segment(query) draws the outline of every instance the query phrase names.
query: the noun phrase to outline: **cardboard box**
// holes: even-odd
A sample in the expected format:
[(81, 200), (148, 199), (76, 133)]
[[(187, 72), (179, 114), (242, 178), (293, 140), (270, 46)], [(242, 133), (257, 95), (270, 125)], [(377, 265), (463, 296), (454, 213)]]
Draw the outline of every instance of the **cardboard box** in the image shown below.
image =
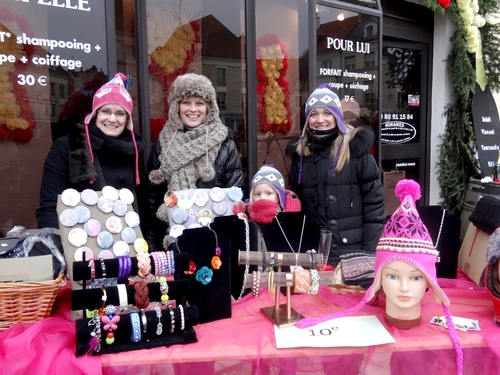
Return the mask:
[(487, 247), (490, 235), (480, 230), (470, 223), (459, 251), (458, 260), (458, 268), (468, 276), (472, 280), (479, 285), (480, 279), (485, 266), (487, 265), (486, 256)]
[(387, 215), (392, 215), (400, 205), (400, 200), (396, 197), (394, 193), (395, 187), (397, 183), (405, 178), (405, 170), (400, 171), (382, 172), (383, 187), (385, 199), (385, 209)]
[(43, 281), (52, 280), (53, 276), (53, 272), (52, 255), (44, 255), (42, 256), (15, 258), (6, 258), (0, 260), (0, 282), (20, 282)]

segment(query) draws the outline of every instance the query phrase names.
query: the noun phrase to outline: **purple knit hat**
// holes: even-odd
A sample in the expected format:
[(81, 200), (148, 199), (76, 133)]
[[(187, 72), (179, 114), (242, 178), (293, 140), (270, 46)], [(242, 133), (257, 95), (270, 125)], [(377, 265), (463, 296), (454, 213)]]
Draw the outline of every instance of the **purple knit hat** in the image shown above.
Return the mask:
[(439, 253), (435, 248), (428, 231), (418, 214), (415, 203), (421, 196), (420, 187), (416, 181), (406, 179), (398, 182), (395, 189), (395, 193), (402, 203), (386, 223), (376, 250), (375, 271), (374, 281), (361, 301), (353, 307), (336, 313), (330, 314), (318, 319), (311, 318), (302, 320), (296, 325), (300, 328), (306, 328), (328, 320), (352, 314), (358, 311), (375, 296), (376, 292), (381, 289), (381, 279), (382, 269), (391, 262), (399, 260), (407, 262), (421, 271), (427, 279), (436, 301), (442, 305), (449, 332), (455, 348), (457, 367), (457, 374), (462, 374), (463, 366), (463, 352), (448, 308), (450, 302), (444, 291), (440, 288), (437, 281), (435, 264), (439, 259)]
[(339, 98), (330, 88), (327, 83), (322, 83), (317, 87), (309, 97), (306, 103), (305, 112), (305, 122), (304, 129), (308, 128), (307, 127), (309, 118), (312, 111), (317, 108), (324, 108), (328, 110), (335, 116), (340, 133), (341, 132), (345, 134), (347, 133), (347, 129), (343, 121), (343, 112), (341, 102)]
[[(342, 142), (339, 146), (331, 167), (328, 173), (330, 177), (334, 175), (344, 138), (343, 137), (347, 132), (347, 128), (343, 121), (343, 112), (340, 99), (330, 88), (327, 83), (322, 83), (317, 87), (309, 97), (306, 103), (305, 110), (305, 122), (299, 143), (302, 144), (304, 137), (308, 127), (308, 122), (312, 111), (317, 108), (324, 108), (330, 111), (336, 119), (337, 127), (342, 135)], [(298, 184), (300, 185), (302, 181), (303, 149), (300, 154)]]
[[(86, 116), (84, 121), (85, 129), (89, 151), (92, 163), (94, 163), (94, 157), (90, 141), (90, 138), (88, 128), (90, 121), (96, 116), (98, 109), (107, 104), (114, 104), (119, 105), (128, 113), (128, 121), (125, 127), (131, 132), (132, 140), (135, 150), (135, 180), (136, 185), (140, 185), (139, 170), (139, 155), (133, 127), (132, 115), (133, 105), (132, 97), (125, 87), (126, 76), (122, 73), (119, 72), (115, 74), (114, 78), (99, 88), (94, 95), (92, 106), (92, 112)], [(90, 182), (93, 183), (94, 179)]]
[(286, 209), (286, 195), (285, 182), (282, 174), (275, 168), (273, 164), (264, 164), (254, 176), (251, 183), (250, 202), (253, 202), (253, 191), (256, 185), (261, 184), (268, 184), (275, 190), (279, 197), (280, 205), (283, 211)]

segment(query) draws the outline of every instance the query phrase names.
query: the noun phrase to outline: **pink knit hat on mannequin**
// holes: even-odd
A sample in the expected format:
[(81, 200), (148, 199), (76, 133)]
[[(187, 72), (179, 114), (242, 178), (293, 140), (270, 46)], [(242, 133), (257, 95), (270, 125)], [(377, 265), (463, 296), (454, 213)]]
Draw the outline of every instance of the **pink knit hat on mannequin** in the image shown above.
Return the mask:
[(448, 308), (450, 302), (444, 291), (440, 288), (437, 281), (435, 264), (439, 259), (439, 254), (434, 245), (427, 229), (421, 220), (415, 205), (416, 201), (421, 197), (420, 186), (414, 180), (402, 180), (396, 184), (395, 193), (402, 203), (386, 223), (376, 250), (375, 271), (374, 281), (361, 301), (353, 307), (339, 312), (330, 314), (318, 319), (303, 319), (296, 325), (300, 328), (306, 328), (328, 320), (341, 317), (355, 313), (374, 297), (376, 292), (381, 288), (381, 281), (382, 269), (391, 262), (399, 260), (407, 262), (421, 271), (425, 276), (433, 293), (435, 300), (442, 305), (448, 328), (456, 352), (457, 374), (462, 374), (463, 368), (463, 352)]
[(135, 150), (135, 173), (136, 185), (139, 185), (140, 181), (139, 174), (139, 154), (133, 128), (132, 114), (133, 106), (132, 97), (125, 87), (126, 76), (123, 73), (119, 72), (115, 74), (114, 78), (99, 88), (94, 95), (92, 106), (92, 112), (86, 116), (84, 121), (85, 129), (89, 151), (92, 163), (94, 163), (94, 156), (92, 150), (88, 128), (90, 122), (96, 115), (98, 109), (107, 104), (113, 104), (120, 105), (128, 114), (128, 119), (126, 127), (131, 133), (133, 143)]

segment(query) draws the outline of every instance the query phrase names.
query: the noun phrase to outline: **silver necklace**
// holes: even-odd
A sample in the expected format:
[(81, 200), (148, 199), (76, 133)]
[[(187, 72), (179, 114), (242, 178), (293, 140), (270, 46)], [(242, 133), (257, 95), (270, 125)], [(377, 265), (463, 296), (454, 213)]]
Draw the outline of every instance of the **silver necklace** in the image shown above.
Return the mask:
[(294, 250), (289, 241), (277, 217), (276, 216), (276, 220), (287, 243), (290, 248), (295, 255), (296, 263), (295, 261), (295, 266), (298, 266), (298, 256), (300, 252), (303, 236), (305, 226), (305, 222), (306, 218), (304, 214), (300, 237), (298, 249), (297, 251)]

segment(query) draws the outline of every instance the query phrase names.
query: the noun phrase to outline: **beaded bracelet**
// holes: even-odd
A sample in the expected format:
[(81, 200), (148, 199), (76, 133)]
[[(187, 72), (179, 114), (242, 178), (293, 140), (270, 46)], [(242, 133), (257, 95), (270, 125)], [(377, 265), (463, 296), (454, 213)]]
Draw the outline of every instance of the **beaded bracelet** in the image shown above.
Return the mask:
[(185, 320), (184, 309), (182, 304), (180, 304), (179, 307), (181, 322), (180, 329), (183, 330), (185, 329)]
[(167, 282), (166, 277), (162, 276), (158, 278), (158, 283), (159, 281), (161, 295), (160, 299), (162, 304), (165, 304), (169, 299), (168, 293), (169, 289)]
[(99, 258), (101, 267), (101, 271), (103, 282), (104, 283), (105, 283), (106, 277), (106, 267), (105, 263), (104, 258)]
[(141, 341), (141, 333), (139, 316), (138, 312), (134, 311), (133, 311), (128, 315), (130, 315), (130, 319), (132, 327), (132, 331), (131, 340), (135, 343)]
[(158, 317), (158, 322), (156, 330), (156, 335), (161, 335), (163, 331), (163, 325), (161, 321), (162, 313), (160, 307), (157, 305), (156, 304), (154, 308), (155, 310), (157, 319)]
[(171, 321), (169, 332), (172, 333), (174, 332), (175, 328), (175, 319), (174, 312), (170, 304), (168, 307), (170, 315)]
[(253, 271), (252, 274), (253, 278), (252, 289), (252, 294), (254, 297), (258, 297), (260, 292), (260, 282), (261, 272), (259, 271)]
[(173, 276), (175, 273), (175, 262), (174, 253), (171, 249), (170, 251), (167, 251), (167, 257), (168, 271), (167, 275), (169, 276)]
[(90, 351), (97, 352), (101, 351), (101, 321), (99, 317), (94, 317), (89, 320), (88, 325), (89, 326), (94, 326), (91, 333), (89, 334), (92, 336), (90, 344)]
[(311, 279), (310, 288), (310, 294), (317, 294), (319, 289), (319, 279), (318, 271), (316, 270), (311, 269), (310, 272), (310, 281)]

